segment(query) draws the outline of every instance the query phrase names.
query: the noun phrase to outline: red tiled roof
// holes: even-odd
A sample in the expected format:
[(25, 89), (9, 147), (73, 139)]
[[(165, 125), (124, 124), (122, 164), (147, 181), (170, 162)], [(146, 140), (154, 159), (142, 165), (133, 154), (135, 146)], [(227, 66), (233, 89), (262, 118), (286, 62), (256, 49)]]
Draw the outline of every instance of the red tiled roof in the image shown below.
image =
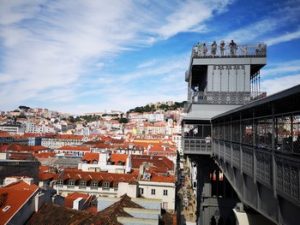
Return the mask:
[(151, 163), (154, 167), (162, 171), (168, 172), (166, 171), (170, 170), (173, 170), (174, 168), (174, 163), (166, 157), (164, 156), (157, 156), (139, 155), (132, 155), (131, 162), (132, 160), (132, 168), (138, 168), (145, 162)]
[(39, 165), (39, 180), (44, 181), (49, 180), (53, 180), (53, 179), (56, 175), (56, 173), (51, 171), (51, 168), (48, 166), (41, 165), (40, 167)]
[(50, 167), (45, 165), (41, 165), (40, 167), (39, 165), (39, 171), (42, 172), (46, 172), (50, 170)]
[(78, 140), (82, 140), (84, 136), (80, 135), (76, 135), (64, 134), (58, 134), (60, 135), (56, 135), (55, 138), (59, 139), (63, 139)]
[(0, 152), (3, 152), (7, 151), (8, 147), (8, 145), (4, 144), (6, 145), (0, 146)]
[(98, 144), (94, 144), (93, 147), (96, 148), (104, 149), (109, 148), (107, 149), (114, 148), (114, 146), (110, 144), (104, 143), (96, 143)]
[(61, 179), (66, 180), (70, 179), (79, 180), (86, 180), (84, 181), (96, 180), (100, 182), (102, 181), (119, 182), (125, 181), (128, 182), (136, 182), (137, 180), (137, 174), (119, 174), (115, 173), (95, 172), (87, 172), (76, 169), (65, 169), (64, 173), (60, 175), (56, 174), (55, 179), (57, 180)]
[(69, 151), (67, 150), (76, 151), (90, 151), (90, 147), (86, 146), (63, 146), (58, 149), (60, 150)]
[(32, 137), (43, 137), (51, 135), (54, 135), (52, 134), (51, 134), (47, 133), (49, 134), (43, 133), (24, 133), (23, 137), (27, 137), (25, 138)]
[(30, 225), (43, 224), (50, 224), (54, 225), (59, 224), (74, 224), (72, 225), (79, 224), (87, 224), (102, 225), (107, 224), (102, 221), (95, 215), (86, 211), (81, 211), (70, 209), (60, 206), (46, 203), (40, 208), (38, 212), (34, 213), (26, 224)]
[(0, 131), (0, 137), (10, 137), (13, 136), (8, 133), (9, 132), (4, 131)]
[(39, 173), (39, 180), (42, 181), (53, 180), (53, 178), (54, 178), (56, 174), (54, 173), (45, 172), (43, 173)]
[(98, 153), (87, 152), (82, 158), (83, 161), (91, 162), (94, 161), (99, 161), (100, 157), (100, 154)]
[(41, 153), (37, 153), (33, 155), (37, 158), (50, 158), (55, 156), (55, 153), (53, 152), (43, 152)]
[(156, 182), (162, 182), (171, 183), (175, 183), (176, 179), (175, 180), (175, 176), (167, 175), (169, 176), (159, 175), (155, 173), (151, 173), (151, 181)]
[(9, 151), (24, 152), (33, 152), (38, 153), (40, 151), (44, 151), (49, 150), (49, 148), (42, 146), (32, 146), (16, 144), (12, 144), (7, 147), (8, 152)]
[(128, 155), (124, 154), (112, 154), (110, 160), (116, 164), (119, 162), (127, 163), (126, 162), (126, 161), (128, 157)]
[[(13, 183), (4, 187), (0, 188), (0, 199), (3, 199), (0, 203), (0, 216), (1, 220), (0, 222), (4, 224), (8, 223), (15, 214), (22, 208), (23, 204), (27, 202), (39, 188), (35, 185), (34, 184), (30, 185), (26, 183), (23, 181), (18, 181), (20, 182)], [(7, 211), (3, 210), (5, 207), (9, 207), (10, 206)]]
[(33, 160), (34, 158), (32, 153), (26, 153), (28, 152), (24, 153), (15, 152), (11, 152), (9, 153), (8, 154), (8, 158), (12, 160)]

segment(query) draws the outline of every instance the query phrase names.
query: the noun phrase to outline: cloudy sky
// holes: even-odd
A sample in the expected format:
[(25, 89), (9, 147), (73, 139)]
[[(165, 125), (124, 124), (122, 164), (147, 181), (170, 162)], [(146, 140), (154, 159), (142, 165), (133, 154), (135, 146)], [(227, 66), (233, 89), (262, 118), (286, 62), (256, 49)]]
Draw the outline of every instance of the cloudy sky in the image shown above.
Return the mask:
[(182, 101), (186, 99), (186, 85), (183, 72), (187, 69), (192, 46), (197, 42), (206, 42), (235, 39), (237, 43), (254, 43), (262, 41), (268, 43), (268, 64), (262, 71), (262, 88), (270, 94), (300, 83), (300, 0), (194, 0), (106, 0), (25, 0), (0, 0), (0, 110), (12, 110), (21, 105), (46, 108), (70, 113), (96, 112), (113, 109), (125, 110), (148, 103), (166, 100)]

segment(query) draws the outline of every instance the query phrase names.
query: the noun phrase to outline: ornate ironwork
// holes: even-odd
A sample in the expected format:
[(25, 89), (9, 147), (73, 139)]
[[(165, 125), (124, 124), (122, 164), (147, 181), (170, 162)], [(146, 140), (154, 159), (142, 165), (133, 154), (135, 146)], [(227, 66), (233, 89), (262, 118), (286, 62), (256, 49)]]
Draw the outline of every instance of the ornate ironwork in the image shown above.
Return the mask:
[(268, 151), (261, 151), (257, 150), (256, 153), (256, 177), (258, 181), (267, 185), (268, 186), (272, 185), (271, 184), (271, 173), (272, 175), (271, 168), (271, 153)]
[(244, 172), (249, 175), (252, 176), (253, 176), (253, 149), (249, 147), (243, 146), (242, 149), (243, 152), (242, 157), (243, 162), (242, 164), (243, 172)]
[(192, 98), (194, 103), (211, 104), (231, 104), (229, 105), (236, 104), (241, 105), (246, 103), (250, 101), (250, 92), (205, 92), (207, 93), (201, 92), (195, 92)]

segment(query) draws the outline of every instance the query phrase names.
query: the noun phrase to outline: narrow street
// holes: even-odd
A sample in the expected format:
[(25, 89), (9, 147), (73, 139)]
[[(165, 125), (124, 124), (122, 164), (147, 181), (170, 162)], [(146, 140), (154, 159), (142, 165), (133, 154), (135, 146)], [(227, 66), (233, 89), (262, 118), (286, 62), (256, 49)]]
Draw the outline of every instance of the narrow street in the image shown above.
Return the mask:
[(184, 160), (183, 164), (183, 168), (179, 172), (178, 193), (178, 210), (180, 213), (179, 217), (180, 225), (196, 225), (196, 209), (197, 205), (196, 201), (196, 197), (191, 186), (190, 172), (188, 166)]

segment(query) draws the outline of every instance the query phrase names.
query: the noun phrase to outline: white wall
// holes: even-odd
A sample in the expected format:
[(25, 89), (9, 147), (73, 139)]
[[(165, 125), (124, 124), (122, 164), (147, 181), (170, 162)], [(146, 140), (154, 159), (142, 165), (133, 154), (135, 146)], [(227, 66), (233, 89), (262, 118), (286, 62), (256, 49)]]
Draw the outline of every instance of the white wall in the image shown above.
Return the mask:
[[(141, 194), (141, 196), (146, 198), (153, 199), (161, 199), (162, 203), (166, 202), (168, 205), (168, 210), (175, 210), (175, 183), (156, 182), (146, 181), (139, 181), (139, 188), (143, 188), (143, 194)], [(163, 195), (163, 191), (166, 190), (168, 191), (168, 195), (167, 196)], [(155, 195), (152, 195), (151, 193), (151, 189), (155, 189)]]
[(138, 188), (136, 184), (131, 184), (123, 182), (120, 182), (118, 185), (117, 197), (119, 197), (125, 194), (126, 194), (130, 197), (132, 198), (136, 198), (138, 195)]
[(209, 65), (208, 67), (207, 90), (207, 91), (211, 91), (234, 92), (249, 92), (250, 90), (250, 65), (214, 65)]

